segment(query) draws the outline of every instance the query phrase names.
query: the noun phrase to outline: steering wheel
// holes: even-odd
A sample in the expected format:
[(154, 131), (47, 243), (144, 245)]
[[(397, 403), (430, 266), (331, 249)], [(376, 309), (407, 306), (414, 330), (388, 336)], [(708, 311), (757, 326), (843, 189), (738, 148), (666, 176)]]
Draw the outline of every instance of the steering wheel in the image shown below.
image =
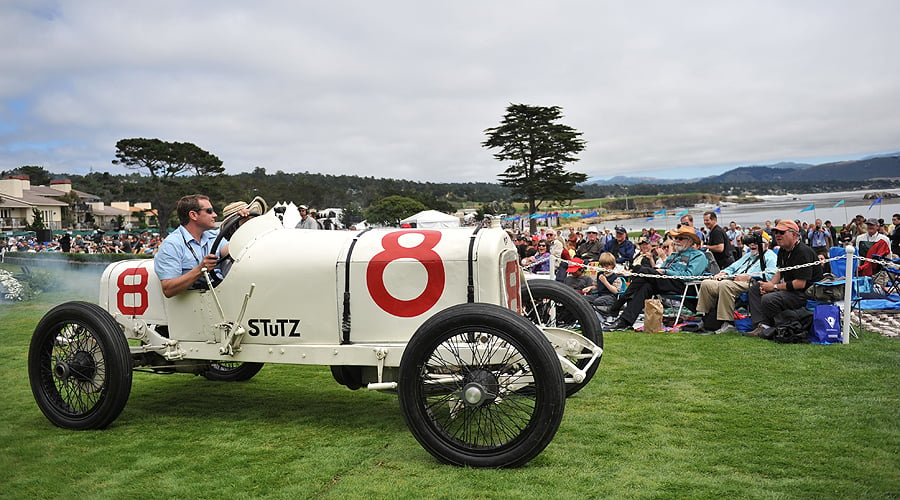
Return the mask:
[[(244, 220), (262, 215), (256, 212), (250, 212), (247, 216), (243, 217), (238, 216), (230, 218), (223, 223), (210, 249), (210, 253), (215, 255), (224, 238), (230, 239)], [(216, 287), (221, 283), (234, 261), (230, 254), (217, 263), (216, 267), (220, 272), (218, 273), (214, 272), (208, 273), (212, 287)]]

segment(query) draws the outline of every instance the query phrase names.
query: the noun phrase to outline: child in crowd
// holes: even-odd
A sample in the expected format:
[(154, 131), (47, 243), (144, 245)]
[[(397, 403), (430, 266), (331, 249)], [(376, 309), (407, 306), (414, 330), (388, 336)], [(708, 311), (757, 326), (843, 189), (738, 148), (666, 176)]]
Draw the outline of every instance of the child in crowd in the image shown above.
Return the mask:
[(595, 306), (609, 306), (614, 303), (618, 295), (624, 288), (624, 279), (613, 272), (616, 265), (615, 257), (610, 252), (605, 252), (600, 255), (598, 263), (602, 271), (598, 272), (596, 284), (589, 287), (584, 290), (585, 295), (590, 294), (596, 291), (596, 295), (592, 295), (588, 296), (589, 301)]

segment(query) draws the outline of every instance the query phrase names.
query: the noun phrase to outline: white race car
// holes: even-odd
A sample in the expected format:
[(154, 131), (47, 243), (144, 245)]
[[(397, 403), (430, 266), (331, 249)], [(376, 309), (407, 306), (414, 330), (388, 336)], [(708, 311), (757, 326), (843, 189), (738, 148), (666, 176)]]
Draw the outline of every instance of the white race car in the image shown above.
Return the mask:
[(164, 299), (152, 260), (128, 260), (108, 265), (102, 277), (99, 305), (83, 302), (66, 302), (49, 311), (36, 327), (30, 347), (28, 369), (33, 393), (40, 409), (54, 425), (71, 429), (106, 428), (124, 409), (130, 393), (133, 369), (200, 374), (212, 380), (240, 381), (252, 378), (266, 363), (329, 365), (336, 380), (347, 387), (397, 392), (405, 422), (421, 445), (443, 463), (478, 467), (514, 467), (528, 462), (549, 444), (561, 423), (566, 397), (584, 386), (596, 372), (602, 353), (602, 327), (590, 306), (575, 291), (550, 280), (522, 281), (515, 248), (506, 233), (497, 227), (344, 231), (309, 231), (282, 223), (285, 214), (272, 210), (248, 220), (229, 219), (223, 224), (221, 234), (230, 236), (232, 262), (223, 279), (210, 274), (212, 286)]

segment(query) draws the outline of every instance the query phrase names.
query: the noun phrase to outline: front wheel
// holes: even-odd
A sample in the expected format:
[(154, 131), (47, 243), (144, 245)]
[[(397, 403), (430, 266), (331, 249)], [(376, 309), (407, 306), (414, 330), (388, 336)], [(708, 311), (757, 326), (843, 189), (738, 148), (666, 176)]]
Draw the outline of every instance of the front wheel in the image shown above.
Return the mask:
[(249, 380), (261, 370), (264, 364), (263, 363), (245, 362), (217, 361), (213, 361), (207, 369), (200, 373), (201, 375), (211, 381), (236, 382)]
[(561, 422), (565, 404), (564, 385), (556, 354), (538, 329), (520, 315), (496, 305), (471, 303), (451, 307), (434, 315), (416, 331), (403, 353), (398, 376), (399, 400), (404, 419), (418, 442), (441, 462), (461, 466), (484, 467), (515, 467), (523, 465), (540, 453), (551, 441)]
[(132, 365), (127, 341), (120, 327), (106, 311), (94, 304), (83, 302), (68, 302), (55, 307), (42, 318), (35, 329), (30, 346), (28, 358), (28, 370), (32, 392), (41, 411), (56, 426), (75, 430), (100, 429), (107, 426), (119, 416), (129, 398), (132, 380)]

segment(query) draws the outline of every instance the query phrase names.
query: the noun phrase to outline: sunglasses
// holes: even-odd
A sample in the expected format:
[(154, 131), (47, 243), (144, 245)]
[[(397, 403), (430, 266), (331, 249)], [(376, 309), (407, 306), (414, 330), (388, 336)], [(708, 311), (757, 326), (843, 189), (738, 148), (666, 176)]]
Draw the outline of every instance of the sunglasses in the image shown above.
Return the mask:
[(677, 237), (674, 239), (678, 240), (682, 240), (691, 241), (693, 240), (689, 237), (680, 236), (682, 237)]
[(206, 212), (206, 213), (211, 215), (211, 214), (215, 213), (215, 210), (211, 207), (208, 207), (204, 208), (200, 208), (194, 211), (198, 212)]
[(774, 229), (773, 231), (772, 231), (774, 235), (782, 235), (786, 233), (786, 231)]

